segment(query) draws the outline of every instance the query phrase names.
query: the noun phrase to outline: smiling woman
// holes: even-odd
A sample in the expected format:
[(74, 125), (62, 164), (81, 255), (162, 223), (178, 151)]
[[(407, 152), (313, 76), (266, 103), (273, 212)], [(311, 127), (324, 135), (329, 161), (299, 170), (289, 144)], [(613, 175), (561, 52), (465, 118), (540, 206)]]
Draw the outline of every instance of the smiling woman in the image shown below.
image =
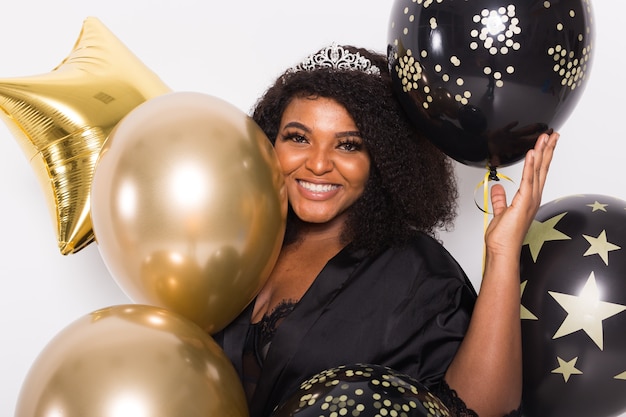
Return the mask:
[(285, 72), (259, 101), (252, 116), (273, 143), (286, 184), (289, 204), (287, 234), (277, 261), (265, 285), (244, 312), (215, 337), (234, 364), (244, 384), (252, 417), (268, 417), (312, 375), (337, 366), (359, 363), (380, 365), (411, 376), (441, 397), (454, 416), (517, 416), (521, 398), (521, 345), (519, 323), (519, 254), (524, 236), (539, 205), (544, 181), (558, 135), (544, 136), (527, 158), (521, 190), (509, 208), (501, 187), (494, 187), (493, 202), (495, 217), (487, 232), (488, 258), (481, 295), (477, 297), (473, 287), (455, 259), (433, 238), (438, 227), (449, 225), (455, 214), (456, 187), (450, 160), (425, 139), (410, 122), (393, 92), (385, 56), (367, 50), (332, 44)]
[[(147, 7), (147, 3), (112, 0), (105, 2), (70, 0), (22, 0), (3, 2), (0, 28), (3, 78), (46, 73), (68, 54), (86, 16), (96, 16), (143, 62), (175, 91), (198, 91), (224, 98), (246, 112), (279, 72), (331, 41), (353, 42), (385, 52), (391, 1), (365, 2), (358, 0), (299, 2), (296, 8), (290, 0), (223, 2), (202, 2), (191, 0), (158, 3), (160, 7)], [(3, 179), (0, 212), (2, 235), (0, 266), (3, 288), (0, 298), (0, 324), (3, 328), (0, 382), (1, 387), (0, 416), (12, 416), (22, 381), (37, 355), (55, 334), (75, 319), (102, 307), (130, 302), (106, 269), (95, 243), (72, 256), (61, 256), (56, 246), (56, 233), (33, 167), (4, 123), (0, 123), (0, 171)], [(626, 2), (592, 1), (594, 9), (596, 33), (593, 69), (582, 99), (563, 127), (559, 155), (553, 162), (544, 194), (544, 201), (587, 192), (626, 198), (624, 184), (624, 155), (621, 128), (624, 107), (607, 101), (607, 92), (616, 97), (626, 98), (622, 64)], [(439, 232), (438, 237), (461, 264), (477, 289), (481, 286), (483, 219), (474, 202), (474, 186), (483, 176), (483, 169), (454, 163), (459, 182), (458, 216), (452, 230)], [(522, 163), (501, 170), (519, 185)], [(231, 252), (221, 252), (220, 265), (230, 264)], [(430, 4), (427, 13), (447, 5), (421, 1)], [(555, 7), (567, 7), (569, 2), (552, 2)], [(529, 76), (538, 73), (530, 66)], [(357, 308), (367, 303), (362, 299)]]
[(279, 136), (276, 141), (275, 148), (286, 182), (290, 204), (297, 217), (305, 223), (325, 223), (334, 220), (333, 224), (339, 226), (335, 233), (340, 234), (347, 210), (363, 193), (369, 174), (370, 160), (357, 127), (345, 108), (334, 100), (326, 98), (299, 97), (294, 99), (286, 108), (282, 118)]

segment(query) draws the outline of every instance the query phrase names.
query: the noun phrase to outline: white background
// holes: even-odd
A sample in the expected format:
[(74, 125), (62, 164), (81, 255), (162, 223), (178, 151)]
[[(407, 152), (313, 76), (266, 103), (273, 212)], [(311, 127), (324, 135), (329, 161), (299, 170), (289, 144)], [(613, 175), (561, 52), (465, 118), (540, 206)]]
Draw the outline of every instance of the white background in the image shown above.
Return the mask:
[[(385, 51), (391, 0), (319, 0), (306, 2), (294, 0), (251, 0), (210, 2), (198, 0), (161, 1), (15, 0), (5, 1), (0, 11), (0, 79), (48, 73), (68, 55), (78, 37), (84, 19), (89, 16), (97, 17), (141, 60), (175, 91), (196, 91), (220, 97), (248, 112), (255, 100), (280, 71), (298, 61), (305, 55), (332, 41), (361, 45), (381, 51)], [(97, 309), (130, 302), (117, 286), (103, 264), (95, 243), (75, 255), (61, 256), (58, 250), (52, 222), (39, 183), (16, 141), (4, 124), (0, 127), (0, 416), (11, 416), (24, 378), (34, 360), (53, 336), (76, 319)], [(624, 164), (623, 101), (626, 96), (623, 28), (626, 3), (603, 0), (594, 3), (596, 34), (594, 62), (583, 98), (560, 132), (561, 139), (544, 196), (544, 202), (567, 195), (585, 193), (602, 194), (626, 199), (626, 190), (623, 184)], [(454, 231), (440, 235), (445, 244), (466, 270), (478, 289), (480, 285), (482, 250), (483, 215), (474, 204), (474, 188), (485, 174), (481, 169), (459, 165), (457, 170), (460, 181), (460, 213)], [(521, 163), (499, 170), (519, 182)]]

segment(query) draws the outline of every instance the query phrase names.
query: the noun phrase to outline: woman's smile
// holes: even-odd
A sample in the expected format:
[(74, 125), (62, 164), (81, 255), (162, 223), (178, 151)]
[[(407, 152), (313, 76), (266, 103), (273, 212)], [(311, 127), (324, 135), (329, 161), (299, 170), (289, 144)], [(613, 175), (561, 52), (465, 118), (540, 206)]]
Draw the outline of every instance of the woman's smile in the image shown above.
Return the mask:
[(330, 184), (326, 183), (322, 184), (314, 183), (302, 180), (298, 180), (299, 185), (307, 191), (313, 194), (318, 195), (321, 197), (327, 197), (329, 193), (339, 189), (340, 186), (335, 184)]

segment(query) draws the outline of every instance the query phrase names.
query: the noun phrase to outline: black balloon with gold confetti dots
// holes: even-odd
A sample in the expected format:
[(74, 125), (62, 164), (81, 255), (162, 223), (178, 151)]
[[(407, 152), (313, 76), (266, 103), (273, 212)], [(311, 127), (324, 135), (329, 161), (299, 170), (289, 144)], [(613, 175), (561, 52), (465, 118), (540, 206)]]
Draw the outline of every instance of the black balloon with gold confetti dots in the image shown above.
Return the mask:
[(382, 416), (413, 417), (446, 417), (451, 415), (443, 403), (418, 382), (405, 375), (383, 366), (371, 364), (355, 364), (339, 366), (322, 371), (301, 384), (300, 388), (273, 412), (272, 417), (324, 417), (329, 416), (371, 417)]
[(466, 165), (493, 168), (510, 165), (522, 159), (541, 133), (560, 129), (580, 99), (589, 76), (594, 48), (593, 14), (590, 0), (394, 0), (388, 30), (388, 58), (395, 91), (406, 111), (427, 137), (449, 156)]
[(521, 308), (523, 351), (523, 408), (525, 417), (611, 417), (626, 412), (626, 306), (626, 201), (606, 195), (588, 194), (569, 196), (554, 200), (541, 206), (525, 239), (521, 255)]

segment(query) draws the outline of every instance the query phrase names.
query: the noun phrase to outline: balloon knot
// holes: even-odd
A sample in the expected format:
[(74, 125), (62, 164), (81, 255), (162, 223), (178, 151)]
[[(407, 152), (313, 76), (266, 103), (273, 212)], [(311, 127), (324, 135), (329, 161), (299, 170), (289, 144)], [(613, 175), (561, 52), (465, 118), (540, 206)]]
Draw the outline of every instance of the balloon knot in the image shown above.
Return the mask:
[(496, 168), (490, 167), (489, 170), (490, 170), (489, 175), (489, 180), (494, 181), (499, 181), (500, 179), (498, 175), (497, 170)]

